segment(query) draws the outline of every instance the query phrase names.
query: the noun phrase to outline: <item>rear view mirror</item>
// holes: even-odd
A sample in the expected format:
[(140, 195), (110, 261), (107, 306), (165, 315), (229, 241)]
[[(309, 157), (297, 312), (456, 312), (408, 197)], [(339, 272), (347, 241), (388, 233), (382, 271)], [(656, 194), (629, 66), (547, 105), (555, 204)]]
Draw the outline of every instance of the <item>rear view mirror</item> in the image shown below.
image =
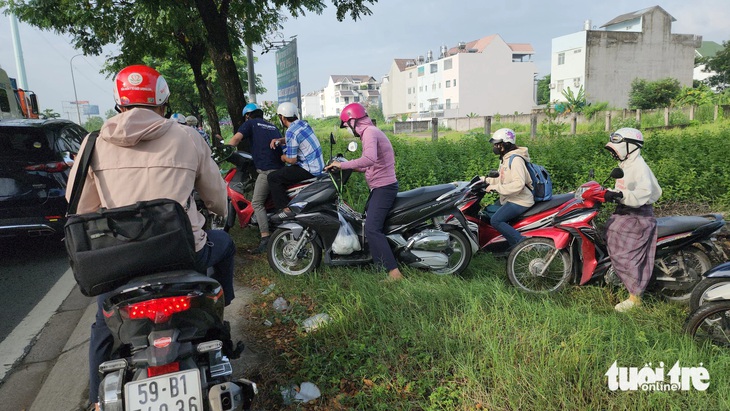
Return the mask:
[(624, 177), (624, 173), (622, 169), (618, 167), (615, 167), (611, 172), (610, 177), (614, 179), (619, 179)]
[(355, 152), (357, 149), (358, 148), (358, 144), (354, 141), (353, 141), (348, 144), (347, 150), (351, 152)]

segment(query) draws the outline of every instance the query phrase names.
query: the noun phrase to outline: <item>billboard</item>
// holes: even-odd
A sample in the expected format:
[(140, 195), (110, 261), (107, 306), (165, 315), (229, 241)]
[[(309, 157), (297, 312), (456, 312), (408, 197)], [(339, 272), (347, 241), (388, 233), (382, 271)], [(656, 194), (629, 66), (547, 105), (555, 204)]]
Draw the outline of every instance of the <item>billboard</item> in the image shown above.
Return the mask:
[(301, 113), (301, 105), (300, 98), (301, 94), (299, 78), (299, 72), (297, 52), (297, 46), (296, 39), (293, 40), (281, 48), (277, 50), (275, 55), (277, 75), (277, 87), (278, 103), (291, 102), (297, 106)]
[(89, 104), (82, 106), (82, 110), (84, 115), (88, 116), (93, 115), (99, 115), (99, 106), (97, 105), (87, 105)]

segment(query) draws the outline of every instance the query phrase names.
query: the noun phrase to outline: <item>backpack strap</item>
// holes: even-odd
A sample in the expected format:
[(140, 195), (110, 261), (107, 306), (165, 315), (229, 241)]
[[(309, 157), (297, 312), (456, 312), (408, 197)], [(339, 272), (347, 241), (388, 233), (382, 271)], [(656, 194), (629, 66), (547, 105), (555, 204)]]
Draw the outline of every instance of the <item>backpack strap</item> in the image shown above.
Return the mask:
[[(509, 159), (508, 164), (508, 166), (511, 170), (511, 165), (514, 158), (517, 157), (521, 158), (523, 160), (527, 174), (530, 178), (530, 180), (532, 180), (532, 178), (530, 175), (530, 171), (528, 167), (527, 166), (527, 160), (522, 156), (518, 154), (512, 154)], [(527, 182), (526, 181), (525, 186), (532, 192), (533, 190)], [(531, 182), (534, 186), (535, 181), (531, 181)]]
[(78, 164), (69, 202), (69, 205), (67, 215), (72, 215), (76, 213), (81, 194), (82, 188), (88, 174), (88, 170), (90, 166), (91, 158), (99, 132), (97, 131), (90, 133), (87, 137), (87, 142), (83, 152), (79, 157)]

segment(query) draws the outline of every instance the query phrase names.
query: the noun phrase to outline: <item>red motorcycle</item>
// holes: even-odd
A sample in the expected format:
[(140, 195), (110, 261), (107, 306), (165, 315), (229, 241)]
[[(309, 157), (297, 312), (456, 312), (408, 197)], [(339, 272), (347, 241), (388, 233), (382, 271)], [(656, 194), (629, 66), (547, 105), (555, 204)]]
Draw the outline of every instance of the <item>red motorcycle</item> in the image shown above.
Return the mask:
[[(621, 282), (613, 270), (605, 241), (597, 228), (595, 220), (603, 203), (606, 189), (593, 180), (582, 185), (575, 193), (575, 198), (562, 206), (554, 217), (552, 225), (531, 230), (523, 233), (528, 239), (518, 244), (508, 256), (507, 269), (509, 279), (513, 285), (526, 292), (537, 293), (557, 292), (570, 283), (581, 285), (601, 282), (619, 286)], [(657, 292), (668, 299), (683, 302), (688, 300), (694, 287), (702, 279), (702, 273), (711, 268), (710, 256), (719, 259), (724, 258), (724, 253), (716, 244), (715, 235), (726, 223), (720, 214), (700, 216), (674, 216), (657, 218), (658, 237), (654, 269), (648, 290)], [(611, 174), (612, 178), (623, 178), (623, 171), (617, 167)]]
[[(206, 216), (206, 221), (210, 220), (211, 228), (222, 228), (227, 233), (237, 220), (241, 228), (257, 224), (250, 197), (252, 195), (257, 176), (251, 154), (243, 151), (236, 151), (234, 147), (228, 146), (215, 151), (213, 155), (214, 160), (219, 164), (225, 161), (229, 162), (235, 166), (228, 171), (223, 178), (226, 182), (228, 201), (228, 215), (225, 221), (215, 216)], [(316, 180), (314, 178), (303, 181), (291, 186), (287, 189), (288, 199), (292, 198), (304, 188)], [(265, 204), (269, 219), (275, 213), (276, 209), (270, 196)]]
[[(509, 246), (506, 239), (491, 225), (489, 216), (483, 213), (480, 203), (486, 193), (487, 184), (478, 176), (470, 181), (470, 191), (458, 206), (466, 218), (470, 229), (477, 237), (480, 250), (498, 254), (504, 254)], [(573, 193), (554, 195), (551, 200), (536, 203), (513, 221), (512, 226), (523, 234), (528, 231), (549, 226), (553, 223), (553, 218), (563, 205), (574, 198)], [(490, 177), (498, 177), (498, 174), (494, 175), (497, 171), (490, 173)]]

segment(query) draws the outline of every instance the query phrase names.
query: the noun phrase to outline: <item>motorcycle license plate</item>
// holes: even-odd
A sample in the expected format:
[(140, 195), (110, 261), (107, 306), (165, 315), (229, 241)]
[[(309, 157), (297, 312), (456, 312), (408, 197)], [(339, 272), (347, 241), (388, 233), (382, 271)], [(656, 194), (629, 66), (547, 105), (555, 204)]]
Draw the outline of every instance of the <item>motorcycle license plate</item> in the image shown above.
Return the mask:
[(192, 369), (127, 383), (125, 387), (126, 411), (170, 411), (174, 410), (203, 411), (203, 402), (199, 370)]

